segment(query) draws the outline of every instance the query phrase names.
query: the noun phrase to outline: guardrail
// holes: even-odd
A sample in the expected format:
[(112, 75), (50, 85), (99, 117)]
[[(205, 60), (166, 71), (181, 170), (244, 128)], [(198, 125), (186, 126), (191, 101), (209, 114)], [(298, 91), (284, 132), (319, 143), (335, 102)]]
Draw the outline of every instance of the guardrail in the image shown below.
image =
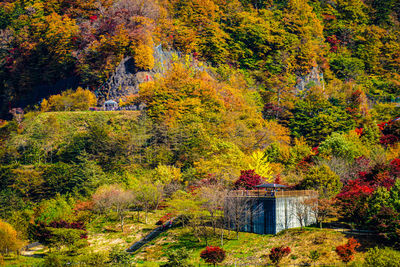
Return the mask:
[(271, 198), (288, 197), (309, 196), (317, 197), (318, 195), (317, 191), (311, 190), (291, 190), (287, 191), (281, 190), (282, 191), (264, 190), (234, 190), (236, 191), (231, 191), (229, 194), (230, 197), (256, 197)]

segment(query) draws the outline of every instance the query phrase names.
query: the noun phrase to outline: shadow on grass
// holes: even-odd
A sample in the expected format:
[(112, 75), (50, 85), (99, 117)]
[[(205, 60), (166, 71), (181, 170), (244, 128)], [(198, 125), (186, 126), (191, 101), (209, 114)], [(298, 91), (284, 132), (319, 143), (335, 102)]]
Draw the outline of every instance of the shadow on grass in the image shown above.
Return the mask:
[(199, 242), (197, 238), (190, 232), (186, 232), (177, 236), (177, 241), (169, 245), (167, 249), (172, 250), (179, 250), (183, 248), (190, 250), (195, 250), (200, 249), (205, 247), (205, 242)]

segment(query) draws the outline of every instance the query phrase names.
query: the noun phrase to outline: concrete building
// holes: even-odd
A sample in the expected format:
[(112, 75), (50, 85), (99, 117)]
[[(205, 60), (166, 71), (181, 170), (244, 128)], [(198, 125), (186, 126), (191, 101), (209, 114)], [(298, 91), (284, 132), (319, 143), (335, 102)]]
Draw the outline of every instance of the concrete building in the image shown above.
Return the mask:
[[(227, 203), (232, 203), (225, 206), (225, 217), (228, 218), (228, 224), (231, 229), (240, 229), (240, 231), (262, 234), (276, 234), (283, 230), (293, 228), (310, 225), (316, 223), (316, 219), (312, 211), (312, 206), (304, 204), (304, 200), (312, 198), (318, 197), (317, 191), (309, 190), (293, 190), (289, 191), (267, 190), (238, 190), (232, 192), (227, 199)], [(236, 204), (238, 208), (234, 208)]]

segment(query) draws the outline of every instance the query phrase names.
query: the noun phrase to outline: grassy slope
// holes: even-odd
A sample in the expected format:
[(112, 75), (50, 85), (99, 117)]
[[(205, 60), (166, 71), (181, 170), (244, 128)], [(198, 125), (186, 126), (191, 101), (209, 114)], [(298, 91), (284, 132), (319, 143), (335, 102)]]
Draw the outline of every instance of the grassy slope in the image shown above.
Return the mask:
[(85, 129), (90, 123), (97, 122), (105, 122), (109, 125), (116, 129), (121, 129), (127, 122), (132, 120), (136, 121), (140, 113), (139, 111), (96, 111), (98, 112), (90, 111), (78, 111), (74, 112), (56, 112), (34, 113), (28, 113), (23, 121), (24, 127), (28, 132), (32, 128), (43, 126), (47, 122), (54, 120), (59, 124), (60, 130), (64, 132), (68, 132)]
[[(299, 229), (292, 229), (281, 233), (275, 236), (271, 235), (260, 235), (248, 233), (240, 233), (238, 241), (235, 234), (231, 232), (223, 247), (227, 253), (227, 257), (223, 264), (231, 265), (240, 264), (244, 265), (263, 264), (270, 263), (268, 256), (270, 248), (283, 245), (291, 248), (292, 252), (289, 256), (283, 260), (282, 264), (313, 264), (308, 257), (310, 251), (316, 250), (321, 254), (320, 258), (316, 263), (320, 265), (342, 265), (335, 251), (336, 246), (345, 244), (350, 236), (347, 236), (343, 233), (332, 230), (325, 229), (321, 230), (317, 228), (307, 228), (304, 232)], [(135, 260), (140, 263), (147, 265), (148, 262), (159, 263), (166, 260), (165, 253), (172, 249), (178, 249), (185, 247), (191, 250), (191, 263), (197, 265), (204, 262), (199, 257), (200, 251), (206, 247), (205, 242), (200, 242), (191, 234), (191, 230), (187, 228), (172, 229), (140, 251), (135, 256)], [(374, 246), (373, 238), (368, 238), (358, 239), (362, 245), (355, 258), (354, 264), (361, 264), (365, 255), (367, 249)], [(214, 238), (208, 245), (220, 246), (220, 239)]]

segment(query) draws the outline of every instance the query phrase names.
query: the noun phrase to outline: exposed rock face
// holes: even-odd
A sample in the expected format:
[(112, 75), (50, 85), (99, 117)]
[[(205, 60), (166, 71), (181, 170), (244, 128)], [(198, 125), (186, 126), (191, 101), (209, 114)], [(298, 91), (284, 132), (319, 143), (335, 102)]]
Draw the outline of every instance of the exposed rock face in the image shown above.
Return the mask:
[(137, 68), (133, 58), (129, 57), (124, 58), (120, 63), (113, 74), (106, 83), (97, 90), (96, 91), (98, 98), (103, 101), (108, 100), (117, 100), (125, 96), (138, 94), (139, 90), (139, 86), (141, 83), (153, 80), (155, 74), (164, 72), (171, 68), (173, 62), (182, 57), (179, 52), (168, 50), (163, 50), (161, 45), (154, 49), (155, 66), (152, 70), (146, 71)]
[(102, 87), (97, 90), (98, 96), (104, 100), (112, 99), (116, 100), (123, 96), (137, 94), (139, 91), (139, 84), (146, 81), (152, 79), (152, 74), (149, 72), (141, 71), (135, 67), (134, 60), (130, 57), (125, 57), (121, 62), (116, 69), (113, 75), (109, 79)]
[(315, 86), (321, 86), (324, 92), (325, 87), (323, 74), (319, 67), (317, 66), (312, 68), (310, 73), (304, 76), (297, 77), (297, 83), (295, 87), (297, 92), (297, 94), (303, 94), (307, 91), (312, 87)]

